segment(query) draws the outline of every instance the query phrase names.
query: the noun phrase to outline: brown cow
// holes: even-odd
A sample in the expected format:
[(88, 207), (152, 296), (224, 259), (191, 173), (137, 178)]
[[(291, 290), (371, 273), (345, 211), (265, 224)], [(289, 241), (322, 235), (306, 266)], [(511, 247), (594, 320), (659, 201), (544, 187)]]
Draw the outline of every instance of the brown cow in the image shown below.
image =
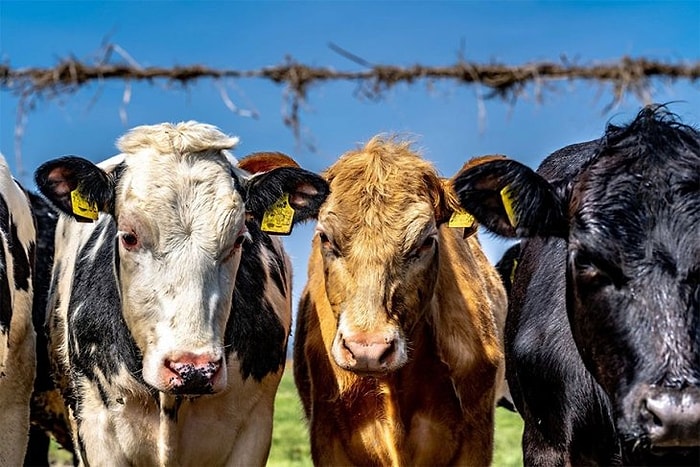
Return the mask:
[(506, 295), (496, 270), (488, 263), (475, 234), (464, 239), (464, 229), (447, 226), (457, 204), (450, 185), (439, 178), (434, 168), (411, 150), (409, 143), (376, 136), (362, 150), (349, 152), (324, 173), (332, 191), (320, 211), (308, 271), (308, 281), (300, 301), (294, 348), (295, 379), (310, 426), (312, 458), (316, 465), (489, 465), (492, 456), (496, 386), (502, 362), (502, 347), (496, 322), (502, 322), (506, 309)]

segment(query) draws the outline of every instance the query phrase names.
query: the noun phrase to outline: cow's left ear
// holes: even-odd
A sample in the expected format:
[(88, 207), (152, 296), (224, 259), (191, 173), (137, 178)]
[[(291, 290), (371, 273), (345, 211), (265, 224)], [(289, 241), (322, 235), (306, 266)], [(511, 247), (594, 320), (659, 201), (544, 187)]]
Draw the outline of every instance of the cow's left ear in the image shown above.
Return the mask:
[(475, 216), (479, 222), (494, 233), (507, 237), (553, 236), (564, 237), (568, 231), (568, 224), (564, 207), (564, 202), (557, 193), (554, 187), (538, 174), (526, 166), (503, 156), (485, 156), (468, 162), (453, 179), (453, 186), (462, 207)]
[(88, 222), (96, 220), (98, 216), (98, 211), (108, 212), (112, 211), (114, 195), (114, 182), (111, 176), (91, 162), (83, 158), (75, 156), (68, 156), (49, 161), (41, 165), (35, 172), (35, 182), (41, 193), (55, 206), (62, 212), (79, 221)]
[(439, 187), (435, 190), (439, 192), (439, 196), (436, 200), (435, 205), (435, 218), (437, 226), (446, 223), (451, 228), (458, 228), (463, 229), (463, 234), (464, 238), (473, 235), (478, 229), (478, 223), (475, 217), (465, 210), (460, 204), (450, 180), (441, 178), (439, 181)]
[(274, 234), (289, 234), (293, 224), (316, 217), (321, 206), (330, 192), (328, 183), (319, 175), (297, 167), (280, 167), (255, 176), (248, 180), (247, 186), (246, 207), (247, 212), (260, 223), (263, 231)]

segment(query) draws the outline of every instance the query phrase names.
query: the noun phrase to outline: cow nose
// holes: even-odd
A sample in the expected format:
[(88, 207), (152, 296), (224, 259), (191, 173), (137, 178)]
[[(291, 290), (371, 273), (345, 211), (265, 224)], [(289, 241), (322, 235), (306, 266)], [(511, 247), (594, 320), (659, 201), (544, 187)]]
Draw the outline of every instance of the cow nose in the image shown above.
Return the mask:
[(189, 353), (185, 353), (173, 359), (165, 359), (164, 364), (172, 392), (176, 394), (205, 394), (214, 392), (214, 384), (220, 372), (222, 365), (222, 358), (214, 357), (205, 354), (199, 355)]
[(347, 369), (354, 371), (375, 373), (376, 372), (386, 372), (391, 370), (394, 366), (397, 348), (396, 339), (385, 334), (368, 334), (363, 333), (350, 336), (342, 339), (342, 345), (348, 355), (343, 366)]
[(653, 446), (658, 448), (671, 447), (691, 447), (700, 446), (700, 387), (689, 387), (681, 390), (675, 389), (651, 389), (650, 393), (642, 400), (642, 419)]

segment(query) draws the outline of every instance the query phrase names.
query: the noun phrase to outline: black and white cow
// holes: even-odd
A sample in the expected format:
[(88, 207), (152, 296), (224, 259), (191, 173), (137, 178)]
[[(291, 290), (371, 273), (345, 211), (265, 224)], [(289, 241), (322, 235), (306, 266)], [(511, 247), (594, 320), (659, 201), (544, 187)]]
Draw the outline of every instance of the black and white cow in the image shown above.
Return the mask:
[(36, 370), (35, 333), (32, 321), (33, 285), (33, 273), (35, 257), (35, 225), (27, 193), (15, 182), (4, 157), (0, 154), (0, 428), (2, 432), (0, 443), (0, 466), (22, 465), (27, 446), (29, 429), (30, 399)]
[(36, 224), (36, 262), (34, 272), (33, 322), (36, 333), (36, 375), (31, 403), (29, 441), (24, 465), (36, 467), (49, 465), (49, 450), (50, 444), (49, 433), (67, 452), (72, 452), (73, 447), (69, 427), (61, 394), (53, 381), (46, 328), (47, 302), (54, 256), (54, 244), (56, 223), (59, 215), (43, 196), (30, 191), (29, 196)]
[[(253, 177), (236, 166), (228, 152), (238, 141), (210, 125), (191, 122), (137, 127), (117, 141), (120, 154), (96, 166), (81, 157), (65, 157), (45, 163), (36, 172), (37, 187), (63, 212), (56, 229), (55, 259), (49, 301), (50, 343), (73, 429), (76, 452), (81, 463), (97, 465), (265, 465), (270, 446), (274, 397), (283, 371), (291, 317), (291, 265), (279, 239), (261, 231), (261, 223), (268, 215), (292, 224), (315, 214), (327, 193), (327, 185), (320, 177), (297, 167), (279, 167)], [(273, 205), (283, 211), (269, 213)]]
[(499, 235), (524, 238), (513, 279), (506, 333), (507, 377), (519, 412), (525, 420), (523, 443), (525, 465), (667, 465), (700, 463), (700, 132), (681, 123), (662, 106), (645, 107), (632, 122), (624, 126), (610, 125), (601, 139), (566, 147), (547, 157), (536, 173), (523, 165), (504, 157), (490, 156), (468, 162), (453, 182), (461, 202), (482, 224)]

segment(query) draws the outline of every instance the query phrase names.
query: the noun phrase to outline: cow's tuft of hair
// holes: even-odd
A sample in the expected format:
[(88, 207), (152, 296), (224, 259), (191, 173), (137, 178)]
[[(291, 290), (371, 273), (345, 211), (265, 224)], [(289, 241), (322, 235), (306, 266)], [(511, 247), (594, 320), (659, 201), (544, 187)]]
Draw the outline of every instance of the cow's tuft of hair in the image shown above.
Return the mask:
[(123, 153), (135, 153), (145, 149), (161, 154), (184, 153), (194, 153), (208, 151), (220, 151), (234, 148), (239, 143), (239, 138), (226, 135), (213, 125), (191, 121), (176, 123), (163, 123), (155, 125), (147, 125), (135, 127), (117, 140), (117, 146)]

